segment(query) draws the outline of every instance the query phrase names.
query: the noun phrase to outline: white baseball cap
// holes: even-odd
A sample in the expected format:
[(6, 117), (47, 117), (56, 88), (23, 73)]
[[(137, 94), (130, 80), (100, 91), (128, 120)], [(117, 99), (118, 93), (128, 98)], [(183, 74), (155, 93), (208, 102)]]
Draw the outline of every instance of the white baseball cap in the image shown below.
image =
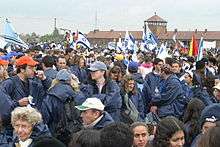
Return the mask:
[(217, 85), (212, 88), (219, 90), (220, 90), (220, 83), (217, 84)]
[(91, 109), (95, 109), (98, 110), (103, 111), (105, 106), (103, 104), (100, 99), (96, 98), (87, 98), (86, 101), (83, 102), (82, 105), (75, 106), (78, 110), (83, 111)]

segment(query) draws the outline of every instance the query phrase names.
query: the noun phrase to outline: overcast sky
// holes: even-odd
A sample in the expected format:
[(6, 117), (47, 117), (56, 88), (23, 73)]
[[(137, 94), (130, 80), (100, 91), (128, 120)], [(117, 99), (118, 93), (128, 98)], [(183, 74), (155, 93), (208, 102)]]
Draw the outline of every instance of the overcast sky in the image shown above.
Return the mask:
[(173, 30), (176, 28), (179, 30), (196, 30), (194, 29), (202, 30), (206, 29), (211, 30), (216, 30), (220, 31), (220, 12), (219, 8), (220, 4), (220, 0), (186, 0), (182, 1), (178, 0), (77, 0), (79, 1), (73, 0), (0, 0), (0, 33), (1, 33), (6, 16), (10, 20), (18, 33), (26, 33), (35, 32), (38, 34), (44, 34), (52, 32), (54, 28), (54, 18), (57, 17), (57, 28), (64, 28), (74, 30), (78, 29), (84, 33), (87, 33), (95, 28), (96, 13), (97, 11), (97, 27), (101, 30), (108, 30), (112, 29), (117, 30), (142, 30), (144, 20), (154, 15), (154, 12), (168, 22), (168, 30)]

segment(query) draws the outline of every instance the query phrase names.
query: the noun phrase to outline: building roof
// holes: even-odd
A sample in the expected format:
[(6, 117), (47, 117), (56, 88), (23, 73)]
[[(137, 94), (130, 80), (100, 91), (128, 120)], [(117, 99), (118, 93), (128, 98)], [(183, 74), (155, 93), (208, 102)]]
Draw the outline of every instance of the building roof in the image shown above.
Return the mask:
[[(211, 40), (220, 40), (220, 31), (207, 31), (206, 33), (203, 31), (196, 31), (198, 32), (192, 31), (177, 31), (176, 39), (183, 40), (189, 40), (191, 39), (193, 34), (195, 34), (195, 38), (198, 39), (200, 39), (202, 35), (203, 34), (204, 39)], [(111, 39), (124, 38), (126, 31), (90, 31), (87, 35), (88, 38), (95, 39)], [(158, 38), (164, 40), (162, 39), (168, 40), (172, 39), (174, 34), (175, 34), (175, 31), (167, 31), (166, 33), (160, 34), (159, 34)], [(137, 40), (141, 40), (142, 38), (142, 31), (129, 31), (134, 37)]]
[[(91, 31), (87, 34), (87, 38), (91, 38), (95, 39), (93, 38), (100, 39), (112, 39), (121, 38), (119, 37), (124, 38), (126, 31), (116, 31), (110, 30), (112, 31)], [(129, 31), (129, 33), (130, 33), (136, 38), (141, 38), (142, 34), (142, 32), (140, 31)]]
[(155, 13), (156, 14), (148, 19), (147, 18), (147, 22), (158, 22), (167, 23), (167, 21), (166, 21), (160, 17)]
[[(204, 39), (211, 40), (220, 40), (220, 31), (207, 31), (205, 34), (205, 31), (196, 31), (198, 32), (192, 31), (178, 31), (176, 34), (176, 39), (183, 40), (189, 40), (191, 39), (193, 34), (194, 34), (196, 39), (200, 39), (203, 35)], [(159, 39), (172, 39), (172, 38), (175, 33), (175, 31), (167, 31), (169, 32), (165, 33), (159, 35)]]

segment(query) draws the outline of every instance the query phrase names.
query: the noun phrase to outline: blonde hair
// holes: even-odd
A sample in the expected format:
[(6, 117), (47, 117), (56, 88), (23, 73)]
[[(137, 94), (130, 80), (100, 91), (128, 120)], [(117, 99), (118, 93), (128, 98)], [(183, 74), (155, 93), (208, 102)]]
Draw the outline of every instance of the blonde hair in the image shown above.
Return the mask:
[[(70, 84), (74, 91), (79, 91), (79, 85), (77, 81), (78, 80), (76, 80), (72, 78), (73, 80), (70, 81)], [(54, 79), (51, 84), (50, 89), (49, 87), (48, 91), (54, 87), (56, 85), (60, 83), (60, 80), (56, 79)]]
[(27, 121), (29, 123), (33, 126), (41, 122), (42, 122), (42, 116), (40, 112), (39, 112), (35, 109), (31, 107), (18, 107), (14, 109), (11, 114), (11, 122), (13, 127), (15, 123), (15, 122), (19, 120)]

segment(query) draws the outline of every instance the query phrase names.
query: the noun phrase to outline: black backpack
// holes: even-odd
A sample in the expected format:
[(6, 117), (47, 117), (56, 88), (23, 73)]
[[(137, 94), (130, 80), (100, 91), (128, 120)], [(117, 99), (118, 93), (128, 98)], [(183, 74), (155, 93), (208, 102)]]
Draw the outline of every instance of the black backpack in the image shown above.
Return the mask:
[(73, 134), (81, 130), (82, 128), (82, 122), (80, 116), (80, 112), (79, 110), (75, 108), (75, 103), (73, 99), (74, 98), (68, 98), (64, 104), (63, 106), (63, 110), (61, 116), (61, 118), (58, 123), (56, 129), (56, 135), (55, 137), (60, 140), (67, 145), (69, 143), (72, 136), (72, 134)]

